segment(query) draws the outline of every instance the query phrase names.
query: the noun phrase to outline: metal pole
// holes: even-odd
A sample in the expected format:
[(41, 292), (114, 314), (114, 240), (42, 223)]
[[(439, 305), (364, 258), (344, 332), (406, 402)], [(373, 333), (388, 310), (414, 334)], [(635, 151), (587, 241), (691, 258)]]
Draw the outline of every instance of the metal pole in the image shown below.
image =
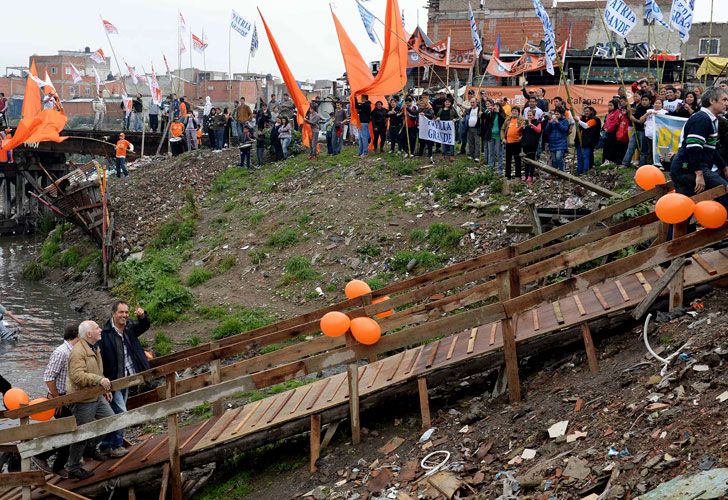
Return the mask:
[(233, 78), (232, 71), (231, 46), (231, 42), (232, 24), (230, 24), (229, 29), (229, 41), (228, 52), (229, 58), (228, 56), (229, 62), (229, 99), (228, 108), (231, 109), (232, 107), (232, 88)]
[[(712, 44), (713, 17), (714, 9), (714, 0), (711, 0), (711, 6), (709, 26), (708, 47), (709, 52), (710, 52), (710, 48)], [(707, 85), (708, 73), (706, 72), (704, 76), (704, 85)], [(710, 54), (707, 56), (709, 57), (711, 55)]]

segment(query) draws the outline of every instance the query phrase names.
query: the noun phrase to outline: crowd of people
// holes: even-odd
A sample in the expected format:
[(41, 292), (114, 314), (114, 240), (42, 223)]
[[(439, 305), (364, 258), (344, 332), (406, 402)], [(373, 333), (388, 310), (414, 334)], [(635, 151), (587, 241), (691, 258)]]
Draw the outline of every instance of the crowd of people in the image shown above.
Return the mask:
[[(129, 304), (119, 300), (112, 305), (109, 318), (102, 329), (96, 321), (71, 322), (66, 325), (62, 342), (51, 354), (43, 378), (48, 390), (46, 397), (50, 399), (92, 388), (102, 388), (102, 393), (79, 402), (57, 408), (55, 414), (56, 419), (73, 416), (79, 426), (94, 420), (125, 412), (129, 389), (112, 390), (112, 382), (150, 369), (148, 357), (138, 338), (150, 328), (150, 318), (143, 309), (137, 307), (134, 313), (136, 320), (131, 320)], [(81, 480), (90, 477), (94, 473), (82, 467), (84, 458), (99, 461), (126, 456), (127, 450), (124, 446), (124, 429), (108, 433), (99, 439), (91, 439), (36, 456), (32, 460), (39, 469), (69, 478)], [(0, 304), (0, 318), (4, 314), (20, 324), (24, 323)], [(5, 393), (13, 386), (9, 381), (0, 376), (0, 392)]]

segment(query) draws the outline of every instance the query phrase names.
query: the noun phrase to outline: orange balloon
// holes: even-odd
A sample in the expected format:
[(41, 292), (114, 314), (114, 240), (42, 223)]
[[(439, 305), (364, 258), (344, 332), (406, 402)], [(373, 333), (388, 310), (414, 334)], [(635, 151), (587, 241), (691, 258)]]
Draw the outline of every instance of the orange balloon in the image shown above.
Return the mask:
[(349, 282), (345, 287), (345, 294), (348, 299), (352, 299), (371, 293), (371, 289), (367, 283), (361, 280), (354, 279)]
[(665, 174), (658, 168), (653, 165), (643, 165), (635, 172), (635, 180), (638, 186), (645, 190), (649, 190), (654, 188), (658, 185), (666, 184)]
[(677, 193), (672, 193), (662, 196), (657, 202), (655, 208), (656, 213), (659, 219), (664, 222), (670, 224), (676, 224), (688, 220), (693, 213), (695, 208), (695, 203), (687, 196)]
[(695, 205), (694, 215), (699, 224), (706, 228), (714, 229), (722, 227), (728, 217), (728, 212), (724, 206), (718, 202), (710, 200), (711, 201), (701, 201)]
[(372, 345), (378, 342), (381, 337), (381, 326), (374, 320), (367, 317), (358, 317), (351, 320), (351, 330), (355, 339), (362, 344), (367, 345)]
[[(392, 315), (394, 311), (390, 309), (391, 310), (384, 311), (375, 315), (376, 318), (378, 318), (382, 319)], [(377, 298), (372, 301), (372, 304), (377, 304), (385, 301), (390, 299), (390, 297), (388, 296), (383, 296), (378, 298)]]
[(4, 393), (3, 400), (5, 407), (9, 410), (15, 410), (19, 408), (23, 404), (27, 405), (30, 401), (27, 393), (22, 389), (15, 387), (10, 389)]
[[(30, 415), (30, 419), (38, 421), (47, 421), (54, 417), (55, 413), (55, 409), (47, 409), (49, 410), (44, 410), (34, 414)], [(48, 399), (44, 397), (40, 397), (42, 398), (37, 398), (33, 400), (28, 404), (32, 405), (48, 401)]]
[(338, 311), (333, 311), (325, 314), (320, 321), (320, 327), (325, 336), (338, 337), (346, 333), (350, 326), (351, 321), (347, 315)]

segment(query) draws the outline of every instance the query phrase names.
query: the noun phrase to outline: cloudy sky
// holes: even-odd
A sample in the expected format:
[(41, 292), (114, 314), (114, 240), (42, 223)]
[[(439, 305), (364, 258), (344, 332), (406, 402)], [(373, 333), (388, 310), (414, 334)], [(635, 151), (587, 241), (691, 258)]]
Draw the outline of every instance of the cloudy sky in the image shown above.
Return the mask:
[[(30, 9), (20, 2), (9, 2), (3, 9), (3, 19), (13, 21), (3, 23), (3, 36), (6, 41), (0, 54), (0, 70), (6, 66), (27, 65), (30, 54), (55, 54), (59, 49), (76, 50), (88, 46), (93, 50), (102, 47), (108, 56), (111, 52), (99, 20), (99, 14), (119, 28), (119, 35), (112, 35), (112, 42), (119, 58), (148, 71), (153, 63), (157, 71), (163, 71), (162, 53), (166, 54), (171, 66), (177, 66), (177, 9), (181, 12), (194, 33), (200, 37), (203, 27), (209, 44), (206, 54), (206, 69), (228, 71), (228, 55), (229, 23), (231, 8), (261, 25), (256, 8), (260, 7), (296, 78), (300, 80), (340, 77), (344, 69), (327, 0), (321, 0), (190, 0), (125, 0), (121, 2), (96, 2), (97, 10), (87, 1), (69, 0), (62, 3), (36, 0)], [(381, 59), (381, 48), (369, 40), (364, 29), (354, 0), (335, 0), (331, 5), (367, 61)], [(279, 74), (264, 32), (260, 29), (260, 50), (250, 63), (250, 71)], [(426, 26), (427, 11), (424, 7), (426, 0), (398, 0), (404, 12), (407, 30), (412, 31), (417, 24), (418, 12), (421, 26)], [(240, 44), (241, 37), (233, 31), (231, 56), (233, 73), (245, 71), (247, 63), (247, 49)], [(728, 21), (728, 0), (714, 0), (714, 21)], [(696, 0), (696, 21), (708, 21), (711, 0)], [(386, 0), (369, 0), (364, 4), (376, 15), (382, 18)], [(190, 65), (189, 30), (185, 42), (188, 52), (183, 55), (183, 68)], [(202, 55), (192, 52), (193, 65), (203, 67)], [(383, 29), (378, 23), (376, 29), (381, 36)]]

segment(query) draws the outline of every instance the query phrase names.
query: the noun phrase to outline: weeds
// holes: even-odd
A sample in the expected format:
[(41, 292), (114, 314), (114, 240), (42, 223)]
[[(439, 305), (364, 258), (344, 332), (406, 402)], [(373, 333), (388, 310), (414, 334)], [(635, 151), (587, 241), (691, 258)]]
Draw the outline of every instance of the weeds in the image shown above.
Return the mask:
[(415, 262), (415, 266), (427, 269), (432, 269), (440, 265), (443, 259), (437, 255), (429, 251), (398, 251), (392, 258), (390, 264), (392, 269), (401, 273), (407, 272), (407, 266), (413, 259)]
[(301, 282), (315, 279), (319, 276), (318, 272), (314, 270), (310, 262), (306, 257), (300, 256), (293, 256), (288, 259), (285, 264), (282, 285), (287, 285), (296, 282)]
[(434, 223), (429, 226), (427, 233), (427, 240), (431, 247), (436, 248), (448, 248), (457, 247), (461, 238), (465, 234), (465, 230), (442, 223)]
[(158, 332), (155, 336), (154, 340), (154, 344), (153, 348), (156, 356), (164, 356), (170, 354), (172, 351), (172, 342), (170, 338), (163, 332)]
[(201, 267), (193, 269), (193, 270), (188, 277), (186, 282), (187, 286), (191, 287), (195, 287), (199, 285), (204, 283), (209, 280), (214, 276), (212, 272), (204, 268)]
[(223, 318), (220, 324), (213, 329), (213, 338), (217, 340), (265, 326), (276, 320), (276, 316), (262, 309), (242, 308)]
[(275, 248), (279, 250), (293, 245), (298, 242), (298, 232), (291, 228), (285, 228), (277, 231), (271, 234), (266, 242), (267, 246)]
[(22, 278), (27, 281), (38, 281), (45, 276), (45, 270), (42, 265), (36, 262), (32, 261), (24, 264), (21, 274)]

